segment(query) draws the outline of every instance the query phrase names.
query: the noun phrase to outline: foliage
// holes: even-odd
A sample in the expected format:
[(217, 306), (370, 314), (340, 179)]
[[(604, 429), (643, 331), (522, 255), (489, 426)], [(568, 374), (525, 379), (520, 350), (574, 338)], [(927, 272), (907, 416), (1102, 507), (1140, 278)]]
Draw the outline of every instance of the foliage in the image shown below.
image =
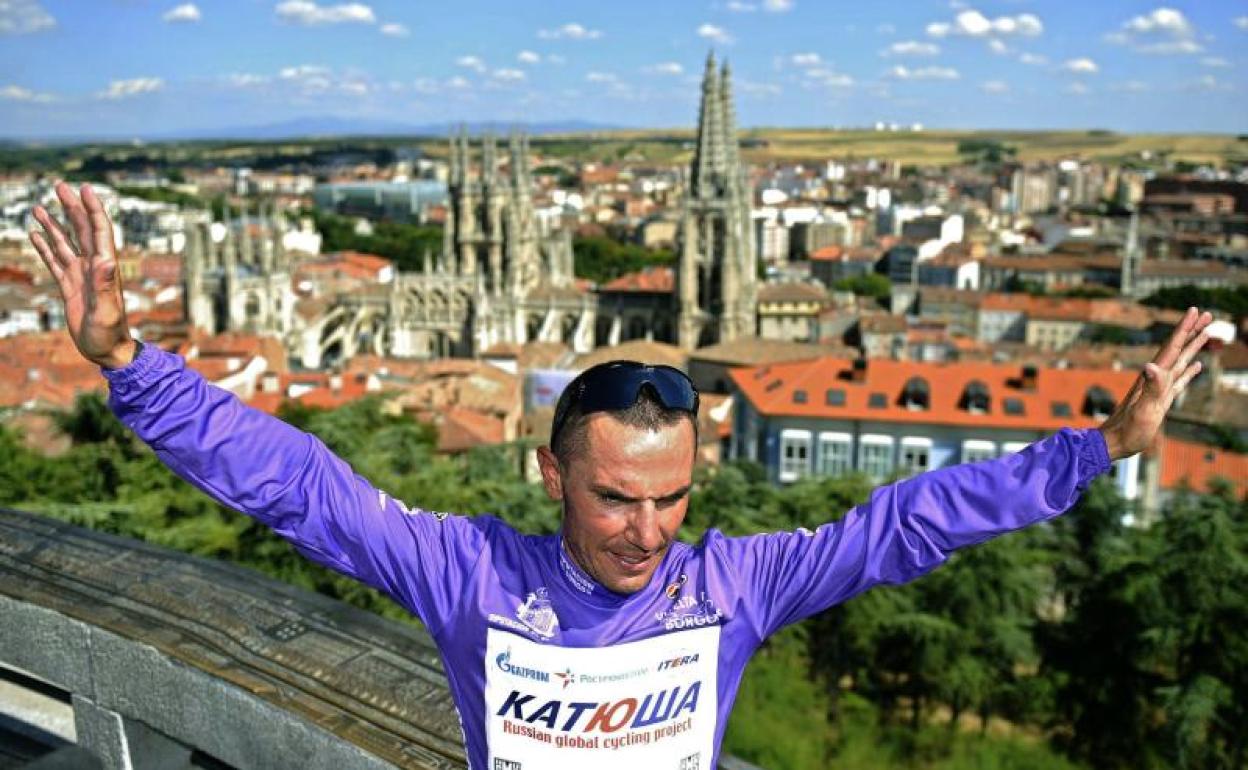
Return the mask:
[(1209, 310), (1221, 311), (1233, 316), (1238, 327), (1248, 316), (1248, 283), (1233, 287), (1203, 288), (1193, 285), (1187, 285), (1161, 289), (1141, 302), (1146, 305), (1184, 311), (1193, 306)]
[(875, 273), (843, 278), (833, 284), (834, 290), (851, 292), (858, 296), (865, 296), (880, 300), (886, 299), (891, 293), (891, 282), (887, 276)]
[(388, 221), (374, 222), (372, 235), (360, 235), (355, 232), (355, 223), (353, 219), (322, 211), (312, 211), (312, 215), (317, 230), (323, 237), (322, 250), (326, 252), (355, 251), (378, 255), (393, 260), (398, 270), (405, 272), (417, 272), (423, 270), (426, 254), (434, 261), (443, 249), (443, 232), (440, 227)]
[(651, 250), (635, 244), (622, 243), (611, 238), (600, 236), (576, 237), (573, 242), (575, 275), (601, 284), (625, 274), (653, 266), (669, 266), (674, 264), (676, 256), (669, 250)]

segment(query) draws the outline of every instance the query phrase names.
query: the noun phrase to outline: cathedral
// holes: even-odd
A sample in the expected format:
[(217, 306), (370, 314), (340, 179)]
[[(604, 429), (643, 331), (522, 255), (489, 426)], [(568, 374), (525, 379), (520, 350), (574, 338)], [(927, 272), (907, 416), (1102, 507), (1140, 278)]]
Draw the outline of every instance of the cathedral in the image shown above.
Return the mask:
[(688, 350), (755, 334), (758, 278), (751, 217), (752, 189), (740, 160), (729, 66), (726, 62), (718, 73), (713, 55), (708, 56), (703, 82), (696, 147), (682, 208), (678, 244), (679, 261), (674, 302), (678, 321), (678, 345)]
[(756, 257), (750, 219), (752, 192), (739, 155), (728, 65), (719, 68), (710, 56), (703, 82), (696, 147), (679, 213), (678, 260), (673, 289), (644, 298), (586, 290), (574, 282), (572, 240), (568, 229), (547, 224), (536, 215), (527, 137), (511, 137), (504, 171), (494, 137), (484, 137), (476, 159), (464, 134), (450, 139), (447, 212), (441, 253), (426, 256), (422, 271), (396, 273), (391, 281), (363, 291), (336, 294), (312, 313), (297, 312), (290, 261), (282, 248), (282, 222), (263, 211), (253, 228), (244, 209), (237, 228), (226, 211), (226, 224), (193, 225), (188, 233), (185, 298), (190, 326), (211, 333), (240, 330), (281, 335), (293, 358), (310, 369), (363, 352), (410, 358), (474, 357), (497, 345), (559, 341), (578, 354), (640, 335), (691, 349), (754, 334), (757, 290)]

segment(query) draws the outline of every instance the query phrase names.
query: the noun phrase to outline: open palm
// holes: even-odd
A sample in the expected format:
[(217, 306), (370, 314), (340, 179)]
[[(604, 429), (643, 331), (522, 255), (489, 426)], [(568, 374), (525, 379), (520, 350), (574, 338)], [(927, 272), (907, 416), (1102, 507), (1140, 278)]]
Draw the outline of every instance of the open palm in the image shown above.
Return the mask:
[(1209, 339), (1207, 328), (1213, 316), (1194, 307), (1189, 309), (1152, 361), (1144, 366), (1144, 370), (1115, 410), (1100, 428), (1105, 437), (1110, 456), (1114, 460), (1133, 455), (1151, 446), (1174, 400), (1201, 370), (1201, 363), (1194, 359)]
[(129, 334), (119, 276), (111, 223), (101, 202), (88, 185), (81, 185), (81, 201), (68, 184), (59, 181), (55, 189), (73, 229), (76, 245), (70, 240), (62, 226), (41, 206), (35, 206), (34, 215), (44, 229), (43, 233), (31, 231), (30, 238), (41, 258), (57, 282), (64, 304), (66, 321), (73, 342), (84, 357), (100, 366), (118, 368), (132, 361), (136, 344)]

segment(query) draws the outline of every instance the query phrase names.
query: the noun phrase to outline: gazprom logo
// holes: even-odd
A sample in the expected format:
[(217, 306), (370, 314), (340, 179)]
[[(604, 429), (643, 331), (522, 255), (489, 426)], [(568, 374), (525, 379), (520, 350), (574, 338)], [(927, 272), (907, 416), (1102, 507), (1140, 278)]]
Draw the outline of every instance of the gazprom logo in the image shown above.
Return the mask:
[(511, 675), (526, 679), (543, 682), (550, 682), (550, 674), (547, 672), (522, 666), (514, 665), (511, 662), (511, 656), (510, 649), (496, 656), (496, 664), (499, 669), (504, 672)]

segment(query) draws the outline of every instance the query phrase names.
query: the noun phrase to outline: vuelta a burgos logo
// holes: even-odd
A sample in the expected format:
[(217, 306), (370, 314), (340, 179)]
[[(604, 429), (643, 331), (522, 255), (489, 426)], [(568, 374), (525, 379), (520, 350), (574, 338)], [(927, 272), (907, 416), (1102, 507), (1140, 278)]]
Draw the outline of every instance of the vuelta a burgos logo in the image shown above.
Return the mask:
[(544, 638), (552, 638), (558, 625), (558, 620), (545, 587), (540, 587), (534, 591), (529, 593), (525, 600), (516, 610), (516, 618), (535, 633)]
[(723, 616), (722, 611), (703, 592), (697, 597), (686, 595), (677, 599), (669, 609), (655, 613), (656, 620), (667, 630), (675, 630), (701, 627), (719, 623)]

